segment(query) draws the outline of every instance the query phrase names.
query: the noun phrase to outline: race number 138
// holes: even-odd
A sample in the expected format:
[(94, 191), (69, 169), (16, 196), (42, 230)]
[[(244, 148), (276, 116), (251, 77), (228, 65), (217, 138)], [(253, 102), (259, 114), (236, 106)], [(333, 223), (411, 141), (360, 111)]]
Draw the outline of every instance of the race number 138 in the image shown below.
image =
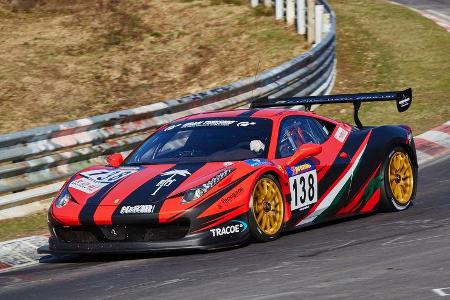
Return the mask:
[(308, 172), (302, 173), (289, 178), (291, 197), (291, 210), (301, 209), (310, 205), (317, 202), (317, 176), (316, 169)]

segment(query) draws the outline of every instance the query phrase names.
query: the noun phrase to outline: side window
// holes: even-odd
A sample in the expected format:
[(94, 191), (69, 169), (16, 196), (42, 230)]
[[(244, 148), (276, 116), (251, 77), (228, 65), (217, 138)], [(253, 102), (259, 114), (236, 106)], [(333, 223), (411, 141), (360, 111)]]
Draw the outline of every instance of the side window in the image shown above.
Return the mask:
[(302, 144), (320, 144), (327, 140), (329, 133), (324, 126), (314, 119), (309, 117), (288, 117), (283, 120), (280, 126), (280, 129), (278, 137), (277, 151), (276, 158), (283, 158), (292, 156)]

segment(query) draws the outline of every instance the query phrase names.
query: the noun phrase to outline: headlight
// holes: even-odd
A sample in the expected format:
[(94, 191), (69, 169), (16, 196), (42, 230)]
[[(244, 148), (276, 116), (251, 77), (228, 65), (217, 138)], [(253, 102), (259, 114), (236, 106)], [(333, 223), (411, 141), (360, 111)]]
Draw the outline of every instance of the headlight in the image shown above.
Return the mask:
[(201, 185), (191, 189), (185, 192), (182, 202), (183, 203), (187, 203), (198, 199), (216, 185), (233, 171), (235, 169), (227, 169), (223, 171), (216, 175), (205, 183)]
[(56, 199), (55, 204), (55, 206), (58, 208), (60, 208), (66, 205), (71, 199), (70, 193), (64, 192)]

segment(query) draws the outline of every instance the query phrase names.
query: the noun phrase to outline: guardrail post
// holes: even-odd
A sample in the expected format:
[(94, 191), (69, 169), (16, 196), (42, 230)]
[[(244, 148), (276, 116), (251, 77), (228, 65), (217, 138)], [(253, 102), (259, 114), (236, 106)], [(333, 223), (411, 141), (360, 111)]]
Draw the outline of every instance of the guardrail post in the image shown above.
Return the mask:
[(251, 6), (253, 7), (257, 7), (259, 4), (259, 0), (251, 0)]
[(297, 8), (297, 30), (298, 34), (303, 35), (307, 34), (306, 33), (306, 15), (305, 4), (305, 0), (297, 0), (296, 4)]
[(307, 0), (307, 40), (309, 44), (313, 44), (314, 43), (315, 33), (314, 16), (315, 12), (315, 1), (313, 0)]
[(328, 13), (324, 13), (323, 16), (323, 32), (328, 32), (330, 31), (331, 23), (330, 18), (330, 14)]
[(289, 26), (294, 25), (295, 21), (295, 0), (287, 0), (286, 5), (286, 17), (287, 25)]
[(275, 0), (275, 8), (276, 20), (282, 20), (284, 16), (284, 0)]
[(264, 0), (264, 3), (265, 7), (272, 7), (272, 0)]
[(323, 24), (323, 20), (324, 6), (322, 5), (316, 5), (315, 8), (315, 42), (316, 44), (320, 42), (322, 40)]

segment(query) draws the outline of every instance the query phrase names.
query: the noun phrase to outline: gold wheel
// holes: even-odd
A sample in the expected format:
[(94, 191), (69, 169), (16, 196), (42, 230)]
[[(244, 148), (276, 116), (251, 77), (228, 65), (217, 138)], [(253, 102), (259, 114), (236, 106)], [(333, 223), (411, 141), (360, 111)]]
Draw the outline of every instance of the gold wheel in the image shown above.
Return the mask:
[(395, 152), (392, 156), (389, 163), (389, 183), (392, 194), (397, 202), (401, 205), (406, 205), (410, 200), (413, 192), (414, 182), (413, 171), (412, 167), (411, 162), (407, 154), (402, 152)]
[(257, 226), (267, 235), (273, 235), (279, 232), (282, 225), (284, 212), (283, 198), (277, 184), (271, 179), (263, 176), (256, 184), (253, 193), (253, 198), (252, 209)]

